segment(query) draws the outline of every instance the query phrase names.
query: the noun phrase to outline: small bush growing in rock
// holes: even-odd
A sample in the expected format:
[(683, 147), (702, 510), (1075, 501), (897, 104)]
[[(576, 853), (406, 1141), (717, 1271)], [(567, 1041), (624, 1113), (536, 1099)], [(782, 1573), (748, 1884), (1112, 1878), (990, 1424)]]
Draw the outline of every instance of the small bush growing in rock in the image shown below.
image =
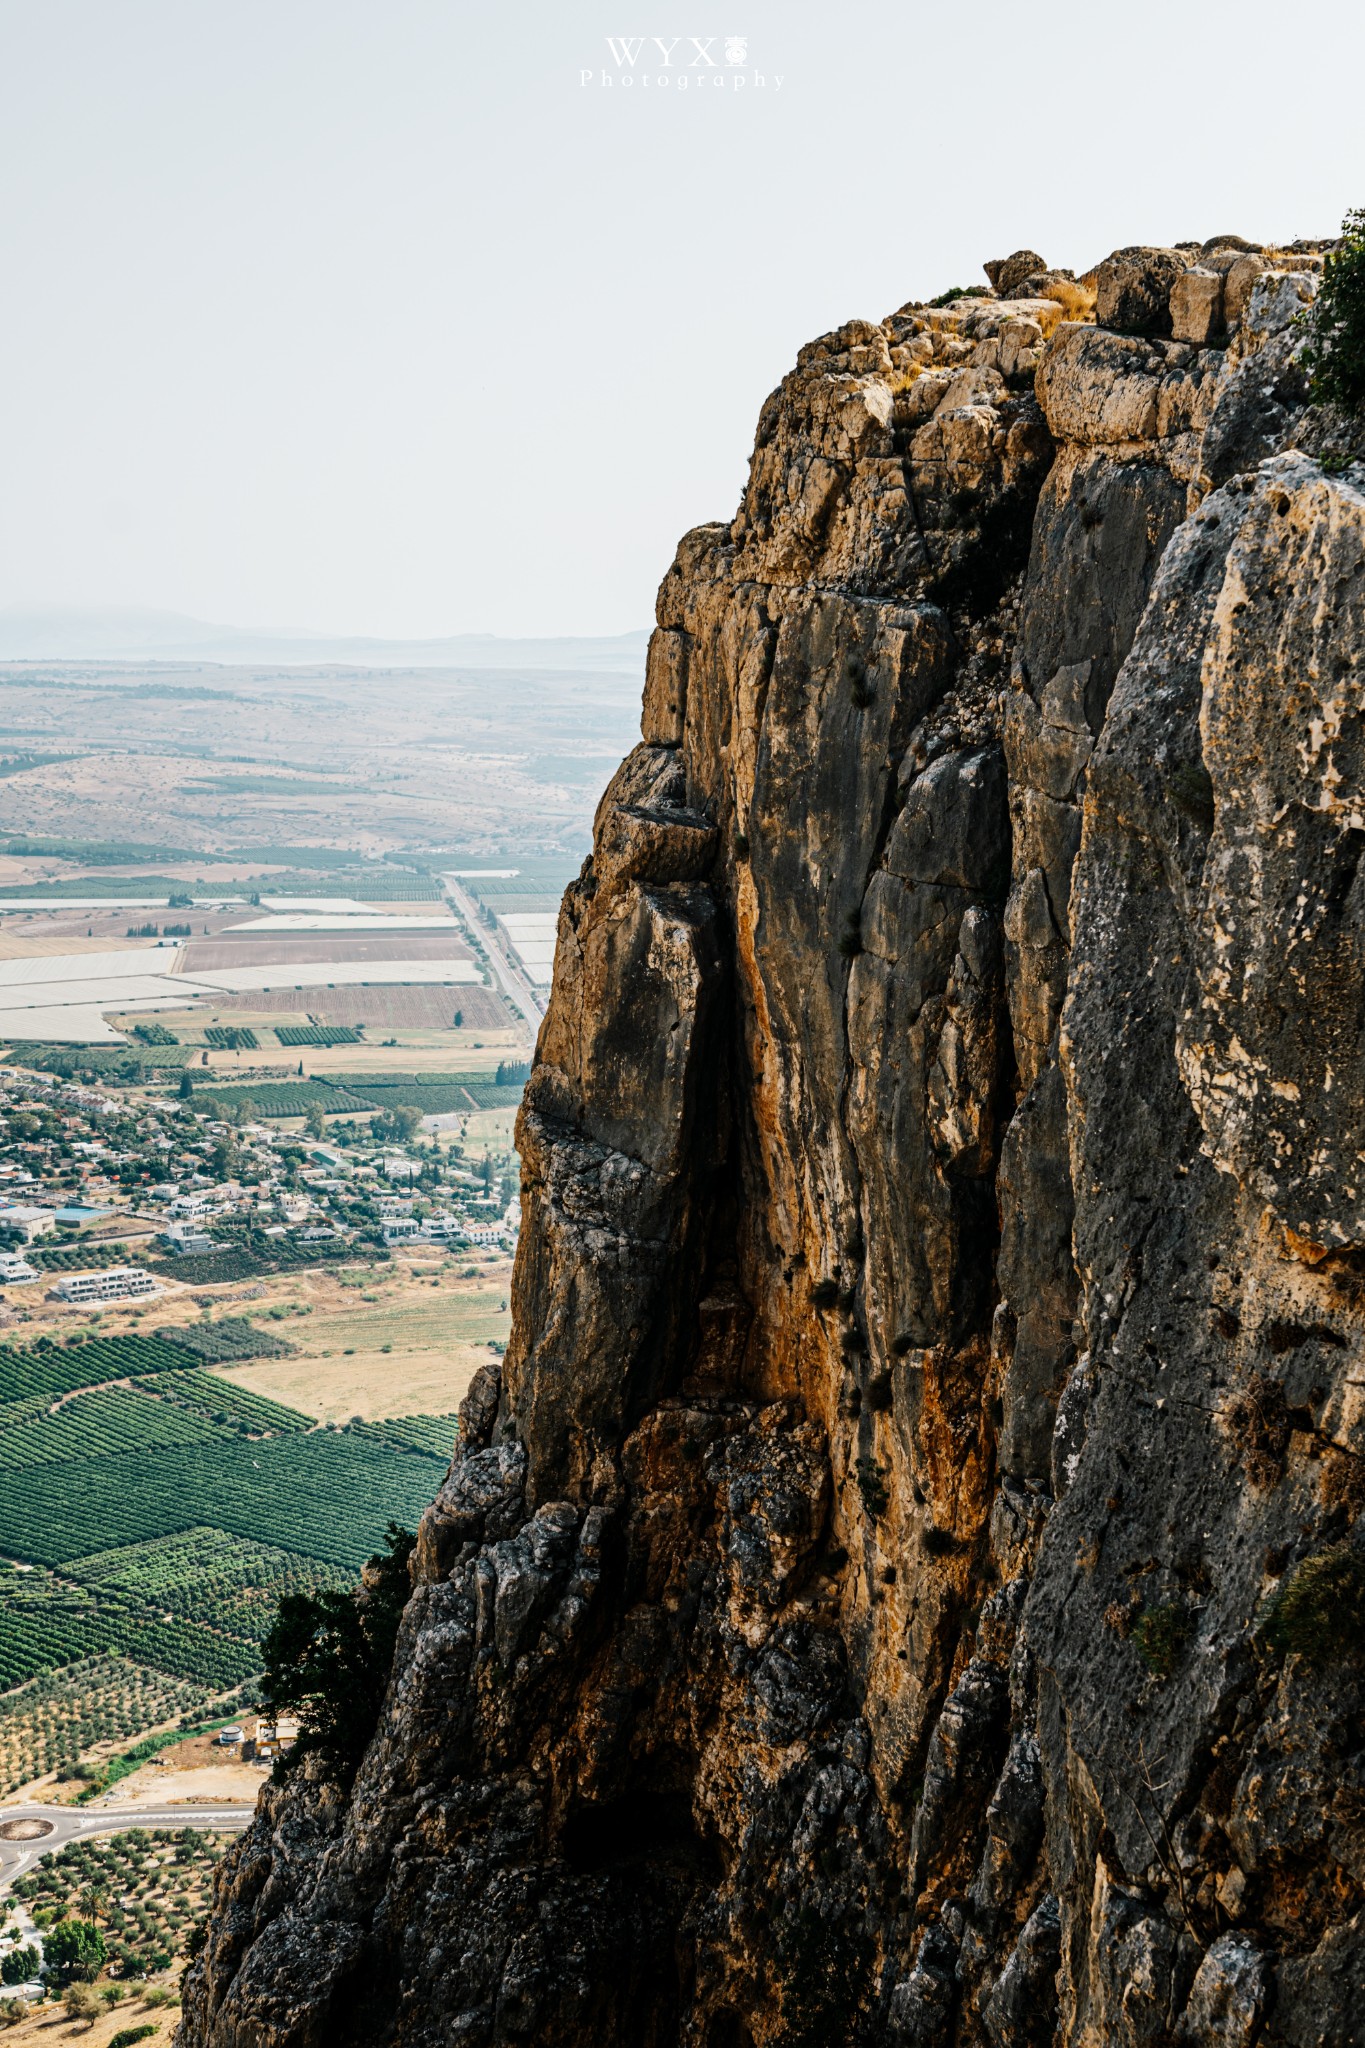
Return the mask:
[(1163, 1681), (1171, 1677), (1181, 1660), (1192, 1634), (1191, 1616), (1180, 1602), (1169, 1602), (1144, 1609), (1133, 1630), (1132, 1640), (1143, 1662), (1152, 1675)]
[(1223, 1410), (1222, 1418), (1227, 1437), (1254, 1486), (1269, 1489), (1283, 1476), (1285, 1456), (1293, 1429), (1282, 1384), (1268, 1374), (1256, 1373), (1229, 1400)]
[(1365, 413), (1365, 209), (1353, 209), (1343, 221), (1341, 246), (1326, 258), (1320, 294), (1307, 321), (1312, 336), (1305, 358), (1311, 379), (1311, 395), (1316, 402), (1334, 404), (1354, 413)]
[(1281, 1655), (1297, 1654), (1318, 1668), (1340, 1661), (1365, 1649), (1365, 1557), (1349, 1543), (1341, 1543), (1301, 1563), (1275, 1597), (1263, 1628), (1266, 1641)]
[(890, 1495), (885, 1476), (877, 1461), (871, 1455), (858, 1458), (856, 1466), (857, 1483), (867, 1512), (875, 1519), (879, 1519), (885, 1514), (890, 1503)]

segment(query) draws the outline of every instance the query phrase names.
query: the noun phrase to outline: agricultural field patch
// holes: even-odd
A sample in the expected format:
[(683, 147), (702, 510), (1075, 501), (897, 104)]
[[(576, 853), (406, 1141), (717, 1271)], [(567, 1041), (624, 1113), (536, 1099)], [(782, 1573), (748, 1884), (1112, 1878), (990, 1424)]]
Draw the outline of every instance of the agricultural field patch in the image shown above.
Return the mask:
[(95, 1670), (158, 1672), (193, 1691), (187, 1705), (239, 1687), (260, 1672), (259, 1643), (280, 1593), (345, 1583), (376, 1548), (391, 1519), (413, 1526), (445, 1474), (455, 1426), (448, 1412), (412, 1415), (387, 1434), (316, 1428), (316, 1417), (207, 1365), (207, 1359), (236, 1361), (236, 1373), (284, 1368), (299, 1357), (294, 1347), (240, 1318), (228, 1317), (172, 1332), (201, 1344), (203, 1356), (161, 1337), (112, 1337), (3, 1354), (9, 1399), (0, 1408), (0, 1561), (0, 1607), (0, 1709), (19, 1701), (7, 1723), (0, 1712), (0, 1767), (9, 1785), (31, 1778), (83, 1733), (67, 1692), (46, 1684), (57, 1668), (78, 1665)]
[(67, 1575), (85, 1585), (104, 1588), (176, 1610), (191, 1606), (196, 1613), (202, 1600), (252, 1584), (277, 1582), (289, 1588), (335, 1577), (335, 1569), (303, 1555), (264, 1544), (252, 1544), (221, 1529), (201, 1525), (144, 1543), (93, 1553), (71, 1566)]
[(183, 1044), (146, 1046), (134, 1043), (103, 1047), (97, 1046), (71, 1047), (18, 1039), (10, 1044), (9, 1064), (67, 1079), (129, 1078), (139, 1074), (178, 1073), (197, 1055), (195, 1048)]
[(203, 1035), (205, 1044), (215, 1050), (233, 1051), (258, 1049), (259, 1042), (254, 1031), (244, 1026), (211, 1026), (205, 1028)]
[[(505, 1032), (519, 1029), (518, 1022), (501, 995), (473, 983), (452, 990), (438, 985), (398, 983), (386, 986), (327, 987), (316, 983), (294, 989), (243, 993), (221, 997), (221, 1007), (243, 1009), (259, 1014), (281, 1012), (305, 1015), (332, 1023), (397, 1029)], [(457, 1011), (462, 1022), (455, 1025)]]
[(364, 1440), (381, 1442), (392, 1447), (416, 1451), (449, 1459), (453, 1454), (459, 1432), (458, 1414), (452, 1413), (442, 1416), (415, 1415), (388, 1419), (379, 1423), (355, 1422), (348, 1425), (348, 1433)]
[(87, 1339), (64, 1345), (42, 1340), (31, 1351), (0, 1347), (0, 1405), (15, 1402), (36, 1394), (59, 1395), (121, 1379), (186, 1368), (185, 1352), (160, 1337), (128, 1336)]
[[(511, 1267), (477, 1268), (479, 1279), (460, 1281), (457, 1268), (442, 1272), (438, 1286), (403, 1265), (384, 1268), (393, 1278), (362, 1289), (313, 1284), (305, 1297), (312, 1311), (293, 1325), (294, 1357), (224, 1366), (215, 1374), (326, 1421), (345, 1423), (356, 1417), (374, 1421), (403, 1416), (416, 1409), (439, 1416), (454, 1412), (474, 1373), (491, 1356), (489, 1346), (506, 1342), (511, 1319), (506, 1306)], [(437, 1455), (450, 1457), (444, 1444)]]
[[(265, 1544), (247, 1542), (221, 1529), (197, 1527), (161, 1539), (93, 1554), (69, 1567), (66, 1576), (84, 1586), (196, 1618), (244, 1642), (257, 1642), (273, 1617), (275, 1602), (282, 1593), (313, 1591), (345, 1582), (344, 1570), (318, 1559)], [(433, 1419), (413, 1418), (414, 1427)]]
[(197, 1620), (156, 1613), (134, 1600), (89, 1589), (48, 1571), (11, 1571), (0, 1580), (0, 1688), (11, 1688), (38, 1673), (100, 1655), (121, 1656), (215, 1690), (232, 1687), (253, 1676), (260, 1669), (255, 1643), (242, 1642)]
[(95, 1271), (113, 1265), (126, 1264), (138, 1254), (126, 1241), (104, 1242), (88, 1240), (66, 1245), (43, 1246), (33, 1245), (26, 1248), (24, 1254), (29, 1263), (40, 1271), (48, 1272)]
[[(287, 1236), (242, 1245), (228, 1245), (222, 1252), (178, 1256), (172, 1269), (176, 1279), (187, 1285), (214, 1285), (325, 1265), (376, 1263), (389, 1259), (386, 1248), (332, 1238), (303, 1243)], [(261, 1242), (270, 1249), (259, 1248)]]
[(220, 1316), (176, 1329), (172, 1340), (180, 1348), (189, 1351), (207, 1364), (232, 1359), (289, 1355), (292, 1347), (287, 1340), (259, 1328), (245, 1318)]
[(426, 930), (407, 932), (395, 921), (392, 931), (348, 932), (335, 930), (289, 933), (268, 932), (226, 935), (189, 944), (180, 971), (191, 977), (234, 968), (273, 966), (307, 969), (312, 980), (320, 969), (333, 962), (365, 963), (399, 960), (467, 961), (473, 957), (453, 924), (449, 933)]
[(368, 863), (364, 868), (353, 867), (321, 874), (304, 870), (283, 870), (258, 878), (259, 892), (274, 897), (300, 896), (357, 899), (368, 904), (393, 903), (436, 903), (443, 898), (442, 886), (431, 876)]
[(246, 1539), (305, 1551), (356, 1571), (375, 1549), (389, 1519), (412, 1525), (445, 1475), (442, 1464), (326, 1432), (245, 1442), (226, 1440), (93, 1460), (83, 1467), (76, 1487), (66, 1466), (29, 1467), (10, 1475), (0, 1498), (0, 1555), (59, 1566), (102, 1548), (160, 1537), (208, 1521)]
[(440, 1114), (454, 1111), (511, 1108), (519, 1106), (525, 1083), (499, 1084), (495, 1074), (486, 1070), (449, 1073), (395, 1073), (391, 1072), (337, 1073), (332, 1083), (382, 1109), (396, 1103), (421, 1109), (424, 1114)]
[(214, 1689), (114, 1656), (80, 1660), (0, 1695), (0, 1791), (10, 1792), (64, 1766), (72, 1768), (85, 1750), (98, 1743), (131, 1738), (159, 1724), (202, 1712), (214, 1697)]
[(0, 1406), (0, 1472), (7, 1476), (37, 1466), (64, 1465), (149, 1450), (200, 1443), (229, 1434), (197, 1409), (160, 1400), (149, 1392), (118, 1386), (77, 1394), (58, 1408), (33, 1416), (28, 1400)]
[(310, 1025), (274, 1026), (274, 1034), (281, 1045), (287, 1047), (328, 1047), (361, 1042), (361, 1028), (348, 1025)]
[(193, 1098), (195, 1104), (213, 1103), (220, 1106), (251, 1105), (259, 1116), (289, 1119), (305, 1115), (310, 1107), (317, 1105), (327, 1114), (363, 1112), (374, 1107), (372, 1103), (341, 1086), (315, 1079), (305, 1078), (287, 1082), (246, 1083), (195, 1088)]
[(40, 1859), (32, 1871), (16, 1881), (10, 1890), (42, 1929), (67, 1917), (94, 1919), (109, 1952), (108, 1975), (125, 1983), (169, 1970), (208, 1908), (214, 1871), (232, 1837), (187, 1828), (178, 1832), (135, 1830), (72, 1844)]
[[(260, 1435), (287, 1433), (311, 1427), (312, 1418), (237, 1386), (210, 1372), (190, 1370), (183, 1373), (170, 1372), (160, 1375), (148, 1388), (162, 1406), (183, 1412), (190, 1417), (199, 1417), (212, 1426), (214, 1434)], [(0, 1466), (3, 1462), (4, 1437), (0, 1433)]]

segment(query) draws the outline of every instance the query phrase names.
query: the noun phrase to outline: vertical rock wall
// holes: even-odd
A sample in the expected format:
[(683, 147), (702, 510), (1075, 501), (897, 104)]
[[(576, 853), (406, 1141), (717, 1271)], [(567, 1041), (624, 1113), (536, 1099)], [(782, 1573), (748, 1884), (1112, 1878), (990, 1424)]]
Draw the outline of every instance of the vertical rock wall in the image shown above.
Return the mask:
[(593, 855), (562, 909), (554, 990), (521, 1120), (524, 1222), (506, 1367), (471, 1390), (461, 1452), (427, 1518), (384, 1719), (354, 1787), (273, 1789), (221, 1878), (207, 1950), (188, 1981), (181, 2048), (906, 2044), (1297, 2043), (1359, 2041), (1365, 1882), (1362, 1463), (1362, 727), (1365, 481), (1305, 404), (1294, 323), (1320, 258), (1213, 247), (1124, 253), (1080, 284), (1028, 255), (997, 268), (995, 294), (853, 323), (809, 346), (764, 408), (739, 516), (687, 535), (661, 589), (639, 745), (602, 799)]

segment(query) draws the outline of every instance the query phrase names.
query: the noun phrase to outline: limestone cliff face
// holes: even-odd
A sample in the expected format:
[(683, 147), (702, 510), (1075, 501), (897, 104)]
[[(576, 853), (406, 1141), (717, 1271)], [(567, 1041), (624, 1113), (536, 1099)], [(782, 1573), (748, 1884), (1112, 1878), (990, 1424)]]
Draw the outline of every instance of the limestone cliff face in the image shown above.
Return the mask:
[[(1305, 402), (1294, 316), (1316, 287), (1317, 251), (1260, 252), (1233, 242), (1122, 253), (1079, 284), (1029, 255), (994, 269), (996, 292), (850, 325), (812, 344), (762, 410), (748, 489), (734, 523), (688, 534), (661, 588), (639, 745), (602, 799), (593, 855), (562, 909), (554, 990), (520, 1124), (525, 1211), (506, 1370), (471, 1391), (461, 1453), (428, 1515), (384, 1718), (353, 1791), (273, 1790), (221, 1877), (208, 1947), (188, 1982), (181, 2048), (669, 2048), (837, 2044), (1297, 2044), (1365, 2042), (1365, 1720), (1356, 1517), (1365, 1500), (1365, 470)], [(1343, 1588), (1304, 1655), (1275, 1650), (1264, 1619), (1324, 1553)]]

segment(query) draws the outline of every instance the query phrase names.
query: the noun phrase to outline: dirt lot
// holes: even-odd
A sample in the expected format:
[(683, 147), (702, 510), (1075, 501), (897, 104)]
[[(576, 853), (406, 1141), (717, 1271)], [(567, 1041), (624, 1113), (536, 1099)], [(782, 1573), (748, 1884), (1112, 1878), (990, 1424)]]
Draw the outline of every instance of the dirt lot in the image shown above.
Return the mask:
[(265, 1325), (299, 1348), (295, 1356), (254, 1361), (219, 1370), (236, 1383), (326, 1421), (454, 1411), (476, 1369), (490, 1357), (489, 1340), (507, 1341), (511, 1262), (505, 1258), (485, 1261), (465, 1253), (449, 1260), (443, 1254), (422, 1261), (397, 1259), (359, 1287), (346, 1286), (325, 1271), (277, 1278), (269, 1283), (269, 1301), (294, 1312)]
[(253, 1800), (268, 1775), (268, 1768), (228, 1761), (178, 1769), (166, 1760), (179, 1752), (170, 1751), (120, 1781), (115, 1788), (118, 1804), (133, 1802), (156, 1806), (172, 1802), (208, 1802)]
[[(128, 1997), (94, 2022), (93, 2026), (69, 2019), (59, 2005), (47, 2000), (26, 2020), (0, 2035), (7, 2048), (50, 2048), (50, 2044), (82, 2043), (87, 2048), (105, 2048), (117, 2032), (136, 2026), (156, 2024), (156, 2033), (147, 2036), (142, 2048), (168, 2048), (180, 2017), (178, 2002), (158, 2009), (148, 2009), (131, 1986)], [(178, 1983), (178, 1973), (161, 1981), (166, 1984)]]

